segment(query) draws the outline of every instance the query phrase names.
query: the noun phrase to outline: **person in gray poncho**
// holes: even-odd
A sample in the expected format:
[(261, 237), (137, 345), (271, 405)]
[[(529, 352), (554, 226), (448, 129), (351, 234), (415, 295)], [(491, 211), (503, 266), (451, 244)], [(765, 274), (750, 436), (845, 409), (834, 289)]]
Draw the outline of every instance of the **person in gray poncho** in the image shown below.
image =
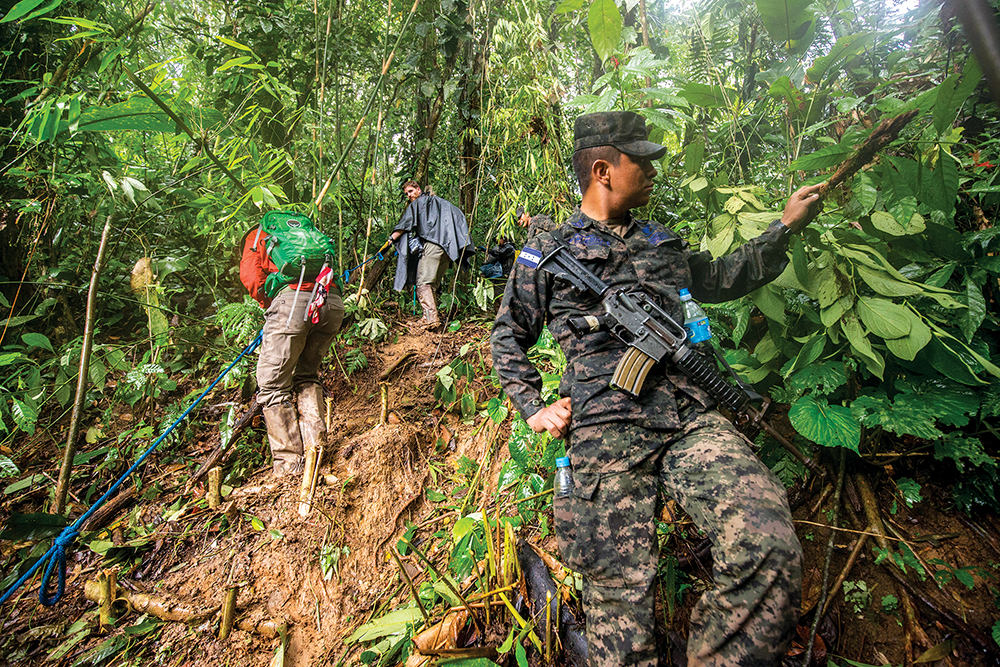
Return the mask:
[(410, 203), (390, 236), (397, 249), (397, 270), (393, 288), (400, 291), (411, 285), (415, 285), (418, 299), (423, 310), (421, 325), (427, 327), (436, 327), (439, 323), (434, 291), (451, 262), (457, 262), (464, 254), (473, 252), (467, 221), (462, 211), (453, 204), (435, 195), (423, 193), (419, 185), (411, 179), (402, 185)]

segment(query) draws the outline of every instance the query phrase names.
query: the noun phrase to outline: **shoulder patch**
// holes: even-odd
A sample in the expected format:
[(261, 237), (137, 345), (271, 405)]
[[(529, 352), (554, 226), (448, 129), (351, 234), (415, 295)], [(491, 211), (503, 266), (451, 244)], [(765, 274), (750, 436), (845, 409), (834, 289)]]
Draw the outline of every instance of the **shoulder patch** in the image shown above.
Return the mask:
[(533, 269), (537, 267), (542, 258), (542, 254), (540, 251), (527, 247), (522, 249), (517, 258), (517, 262)]
[(586, 247), (595, 246), (602, 246), (609, 247), (612, 245), (610, 241), (596, 234), (584, 234), (578, 233), (567, 239), (567, 243), (579, 245)]
[(640, 230), (651, 245), (659, 245), (668, 241), (680, 238), (678, 235), (667, 228), (648, 222), (640, 226)]

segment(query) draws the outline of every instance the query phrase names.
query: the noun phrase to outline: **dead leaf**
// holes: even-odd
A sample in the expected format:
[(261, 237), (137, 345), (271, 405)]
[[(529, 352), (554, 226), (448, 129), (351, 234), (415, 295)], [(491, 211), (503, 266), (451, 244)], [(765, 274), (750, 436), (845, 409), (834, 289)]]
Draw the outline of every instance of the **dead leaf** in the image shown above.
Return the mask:
[(412, 640), (415, 647), (418, 652), (458, 647), (458, 635), (468, 619), (468, 612), (464, 610), (451, 612), (440, 622), (414, 636)]
[(954, 649), (954, 641), (949, 639), (939, 643), (924, 653), (914, 660), (914, 664), (934, 662), (943, 659), (952, 653)]

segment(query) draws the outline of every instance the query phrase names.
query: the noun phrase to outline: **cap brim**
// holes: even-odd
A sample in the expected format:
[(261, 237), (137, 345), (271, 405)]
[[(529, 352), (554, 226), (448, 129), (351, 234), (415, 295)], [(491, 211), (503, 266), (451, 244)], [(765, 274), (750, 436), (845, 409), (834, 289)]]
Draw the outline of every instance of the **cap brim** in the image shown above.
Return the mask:
[(667, 153), (667, 148), (663, 146), (653, 142), (643, 140), (619, 144), (614, 144), (617, 149), (626, 154), (632, 157), (648, 158), (655, 160), (662, 158)]

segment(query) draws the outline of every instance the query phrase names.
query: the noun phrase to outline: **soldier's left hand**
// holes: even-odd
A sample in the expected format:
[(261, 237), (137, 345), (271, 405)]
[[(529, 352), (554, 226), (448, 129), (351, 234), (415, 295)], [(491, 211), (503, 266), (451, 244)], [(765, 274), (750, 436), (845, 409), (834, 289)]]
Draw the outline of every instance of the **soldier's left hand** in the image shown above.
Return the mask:
[(790, 196), (786, 203), (781, 220), (793, 232), (797, 232), (809, 224), (822, 210), (823, 206), (819, 191), (823, 183), (810, 186), (802, 187)]

